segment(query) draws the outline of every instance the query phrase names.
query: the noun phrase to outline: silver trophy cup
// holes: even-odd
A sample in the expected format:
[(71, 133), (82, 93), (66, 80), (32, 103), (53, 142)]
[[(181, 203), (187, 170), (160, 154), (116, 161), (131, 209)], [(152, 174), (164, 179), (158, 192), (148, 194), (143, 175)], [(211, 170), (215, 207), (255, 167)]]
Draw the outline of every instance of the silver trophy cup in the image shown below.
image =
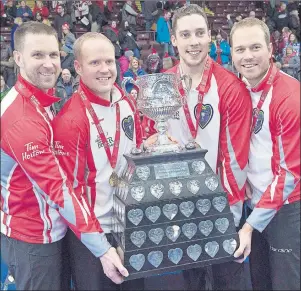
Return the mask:
[(169, 138), (167, 132), (168, 125), (167, 124), (167, 120), (171, 118), (181, 107), (186, 99), (182, 97), (178, 89), (179, 84), (182, 80), (185, 84), (185, 96), (191, 88), (191, 78), (186, 75), (182, 76), (181, 79), (175, 74), (171, 73), (158, 73), (154, 74), (138, 76), (136, 80), (129, 77), (125, 77), (122, 82), (122, 87), (126, 93), (125, 86), (129, 81), (139, 88), (137, 103), (137, 109), (149, 118), (155, 121), (158, 134), (157, 141), (150, 146), (146, 148), (146, 152), (153, 152), (160, 153), (173, 151), (178, 152), (182, 150), (180, 145)]

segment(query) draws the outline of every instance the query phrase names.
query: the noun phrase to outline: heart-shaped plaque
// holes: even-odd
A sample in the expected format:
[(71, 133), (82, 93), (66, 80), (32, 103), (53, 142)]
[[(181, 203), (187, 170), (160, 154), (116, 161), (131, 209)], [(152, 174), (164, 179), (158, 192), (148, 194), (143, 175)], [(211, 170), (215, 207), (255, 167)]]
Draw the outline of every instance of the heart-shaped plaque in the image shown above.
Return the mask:
[(173, 181), (169, 183), (169, 188), (172, 194), (176, 195), (174, 196), (179, 196), (180, 192), (181, 193), (183, 186), (183, 184), (179, 181)]
[(139, 224), (143, 218), (143, 211), (140, 209), (132, 209), (128, 212), (127, 216), (130, 221), (135, 225), (139, 225)]
[(143, 186), (136, 186), (131, 189), (131, 195), (135, 200), (139, 202), (140, 201), (142, 200), (145, 194), (145, 190)]
[(171, 241), (175, 242), (180, 235), (181, 231), (180, 227), (176, 225), (172, 225), (174, 226), (168, 226), (166, 229), (166, 235)]
[(205, 163), (202, 161), (195, 161), (193, 162), (192, 163), (192, 168), (194, 171), (195, 172), (198, 174), (202, 174), (204, 172), (205, 168)]
[(149, 177), (150, 175), (150, 171), (149, 167), (145, 166), (140, 166), (136, 168), (136, 173), (138, 177), (142, 180), (146, 181)]
[(147, 257), (148, 261), (155, 267), (157, 268), (162, 263), (163, 257), (163, 253), (160, 251), (153, 251), (149, 253)]
[(211, 207), (211, 203), (209, 199), (199, 199), (196, 203), (196, 207), (203, 215), (207, 214)]
[(205, 250), (208, 255), (213, 258), (217, 253), (219, 249), (219, 244), (215, 241), (210, 241), (212, 242), (207, 242), (205, 245)]
[(169, 260), (175, 264), (178, 264), (181, 259), (182, 259), (183, 253), (182, 249), (178, 248), (174, 248), (176, 249), (170, 249), (168, 252), (168, 256)]
[(222, 196), (218, 196), (220, 197), (216, 197), (212, 200), (212, 204), (214, 208), (220, 212), (222, 212), (226, 206), (227, 205), (227, 201), (226, 197)]
[(164, 185), (160, 183), (156, 183), (154, 184), (150, 187), (150, 191), (152, 195), (158, 199), (160, 199), (160, 198), (164, 193)]
[(199, 192), (200, 186), (200, 182), (196, 180), (191, 180), (187, 182), (187, 189), (193, 194), (197, 194), (198, 190)]
[(160, 216), (161, 215), (161, 211), (160, 207), (156, 206), (148, 206), (150, 207), (146, 208), (145, 213), (146, 217), (151, 221), (154, 223), (155, 223)]
[(197, 261), (200, 256), (202, 252), (202, 249), (200, 245), (196, 244), (194, 245), (192, 245), (187, 248), (187, 254), (193, 261)]
[(130, 238), (133, 244), (137, 246), (139, 249), (142, 246), (146, 239), (146, 233), (143, 231), (135, 231), (131, 233)]
[(173, 204), (165, 204), (163, 207), (163, 214), (170, 220), (171, 220), (177, 215), (178, 211), (178, 206), (176, 204), (172, 203)]
[(155, 228), (157, 229), (152, 229), (148, 232), (148, 236), (150, 240), (154, 242), (154, 243), (158, 245), (161, 241), (163, 239), (164, 233), (163, 229), (159, 228)]
[(210, 189), (212, 191), (216, 190), (216, 189), (218, 186), (219, 185), (218, 180), (216, 177), (212, 176), (213, 177), (207, 177), (205, 180), (205, 184), (209, 190)]
[(185, 223), (182, 227), (183, 234), (189, 239), (190, 239), (196, 234), (197, 230), (197, 225), (194, 223)]
[(224, 234), (227, 230), (229, 226), (229, 220), (226, 218), (218, 218), (215, 222), (215, 226), (220, 232)]
[(129, 262), (130, 264), (135, 270), (140, 271), (142, 268), (145, 262), (145, 256), (142, 254), (136, 254), (138, 255), (133, 255), (129, 258)]
[(211, 220), (207, 220), (205, 221), (201, 221), (199, 224), (199, 229), (203, 235), (207, 236), (212, 232), (213, 228), (213, 222)]
[(184, 202), (180, 203), (180, 204), (179, 208), (182, 214), (187, 217), (187, 218), (191, 216), (191, 215), (194, 211), (195, 207), (193, 202), (191, 201), (186, 201), (188, 202)]
[(225, 251), (231, 255), (233, 254), (236, 249), (237, 245), (237, 244), (236, 240), (232, 238), (233, 239), (225, 240), (223, 243), (223, 247)]

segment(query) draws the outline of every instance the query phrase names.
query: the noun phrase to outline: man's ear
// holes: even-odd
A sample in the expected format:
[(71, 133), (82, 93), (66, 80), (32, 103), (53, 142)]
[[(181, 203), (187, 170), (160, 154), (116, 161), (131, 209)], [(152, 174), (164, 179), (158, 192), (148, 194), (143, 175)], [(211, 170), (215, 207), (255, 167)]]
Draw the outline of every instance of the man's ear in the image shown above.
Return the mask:
[(172, 34), (171, 37), (171, 42), (174, 47), (177, 47), (177, 42), (176, 38), (174, 34)]
[(74, 60), (74, 67), (76, 72), (80, 77), (82, 72), (81, 67), (81, 66), (78, 60)]
[(22, 68), (24, 67), (23, 58), (22, 54), (18, 51), (14, 50), (13, 53), (13, 57), (15, 62), (18, 66), (18, 67)]
[(273, 54), (273, 44), (271, 43), (270, 42), (268, 46), (269, 54), (270, 59), (271, 58)]
[(211, 35), (211, 30), (208, 30), (208, 35), (211, 43), (212, 40)]

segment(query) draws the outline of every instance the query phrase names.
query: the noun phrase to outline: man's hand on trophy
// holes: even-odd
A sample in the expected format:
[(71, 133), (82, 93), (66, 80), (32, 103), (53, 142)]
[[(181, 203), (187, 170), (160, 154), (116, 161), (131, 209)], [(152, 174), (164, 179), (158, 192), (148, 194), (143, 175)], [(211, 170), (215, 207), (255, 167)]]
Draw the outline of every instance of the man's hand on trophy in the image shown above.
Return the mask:
[[(154, 134), (144, 141), (144, 148), (147, 148), (153, 145), (157, 142), (159, 133), (155, 133), (157, 134)], [(173, 137), (167, 134), (168, 138), (171, 142), (176, 144), (177, 142)]]
[(109, 278), (116, 284), (121, 284), (124, 280), (122, 276), (127, 277), (129, 274), (127, 270), (122, 264), (121, 260), (117, 253), (115, 248), (111, 247), (101, 258), (100, 256), (100, 260), (102, 264), (105, 275)]

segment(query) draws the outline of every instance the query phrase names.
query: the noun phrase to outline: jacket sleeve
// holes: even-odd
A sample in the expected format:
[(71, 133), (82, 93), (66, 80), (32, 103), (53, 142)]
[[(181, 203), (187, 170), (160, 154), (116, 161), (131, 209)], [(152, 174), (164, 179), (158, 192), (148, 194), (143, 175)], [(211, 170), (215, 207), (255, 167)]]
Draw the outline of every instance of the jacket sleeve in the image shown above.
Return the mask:
[(235, 224), (238, 228), (242, 213), (242, 209), (245, 193), (245, 187), (247, 176), (247, 167), (250, 145), (250, 133), (252, 113), (252, 107), (250, 94), (243, 83), (237, 81), (229, 84), (230, 88), (226, 89), (221, 88), (225, 93), (219, 91), (219, 96), (223, 95), (223, 101), (220, 106), (221, 118), (220, 140), (219, 149), (219, 167), (220, 175), (224, 190), (227, 192), (231, 211), (234, 216)]
[(267, 188), (254, 208), (247, 221), (251, 226), (261, 232), (263, 231), (286, 201), (292, 197), (300, 196), (300, 98), (299, 94), (300, 90), (300, 86), (287, 98), (283, 97), (279, 105), (273, 113), (271, 108), (271, 115), (277, 117), (269, 122), (273, 128), (271, 132), (273, 144), (273, 154), (271, 164), (272, 164), (273, 178), (271, 183)]
[(224, 46), (222, 50), (222, 53), (220, 54), (227, 56), (231, 55), (230, 54), (230, 47), (228, 43), (226, 42), (224, 42)]
[(163, 42), (162, 41), (161, 38), (161, 34), (163, 30), (164, 19), (161, 17), (160, 17), (157, 22), (157, 34), (156, 38), (157, 37), (156, 41), (159, 43)]
[(57, 210), (68, 225), (81, 241), (96, 257), (100, 257), (109, 249), (110, 245), (97, 220), (86, 204), (79, 200), (72, 189), (72, 187), (58, 161), (54, 154), (53, 148), (51, 145), (53, 141), (52, 128), (35, 120), (25, 118), (15, 123), (4, 136), (8, 154), (17, 162), (33, 185), (37, 194), (49, 204), (49, 206)]
[(216, 47), (214, 43), (212, 43), (211, 46), (210, 50), (210, 54), (209, 54), (212, 59), (216, 60), (217, 55), (216, 52)]
[(298, 69), (300, 66), (300, 62), (299, 57), (294, 57), (293, 59), (293, 63), (289, 63), (289, 68)]
[(138, 16), (138, 14), (132, 7), (127, 4), (126, 3), (125, 8), (126, 12), (134, 16)]

